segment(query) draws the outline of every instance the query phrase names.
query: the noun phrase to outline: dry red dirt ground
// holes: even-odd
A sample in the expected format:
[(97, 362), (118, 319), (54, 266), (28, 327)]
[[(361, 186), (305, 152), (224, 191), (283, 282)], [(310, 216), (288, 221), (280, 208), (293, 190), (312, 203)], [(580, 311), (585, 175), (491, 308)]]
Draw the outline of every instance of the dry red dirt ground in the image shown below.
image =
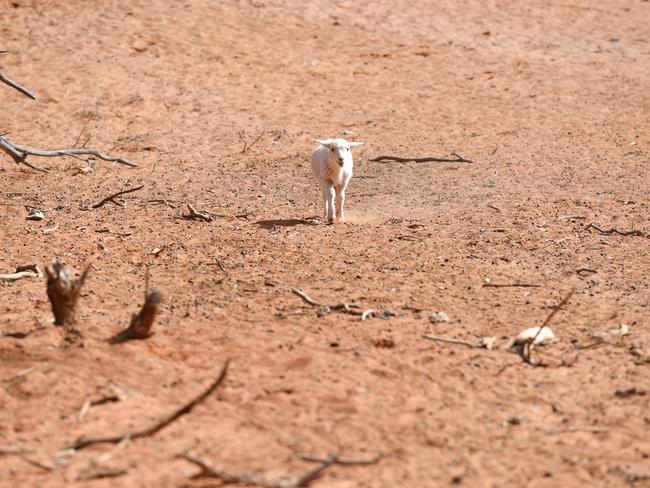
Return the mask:
[[(81, 132), (88, 145), (140, 163), (138, 170), (108, 162), (67, 159), (32, 160), (50, 168), (50, 174), (35, 172), (0, 153), (0, 274), (32, 262), (44, 267), (56, 256), (77, 273), (93, 265), (78, 306), (83, 341), (70, 345), (53, 322), (43, 277), (0, 284), (0, 445), (30, 448), (29, 456), (0, 455), (0, 486), (187, 487), (220, 486), (219, 479), (190, 479), (200, 469), (177, 455), (191, 448), (230, 472), (259, 472), (271, 479), (313, 468), (296, 453), (357, 459), (382, 458), (372, 466), (332, 466), (311, 484), (315, 487), (560, 486), (643, 486), (650, 477), (650, 292), (648, 236), (599, 233), (593, 226), (649, 232), (650, 2), (638, 0), (468, 1), (299, 2), (290, 0), (80, 1), (1, 0), (0, 13), (0, 70), (37, 93), (36, 102), (1, 84), (2, 115), (0, 131), (16, 143), (47, 148), (73, 145)], [(318, 186), (310, 177), (308, 159), (316, 139), (349, 134), (366, 145), (355, 150), (355, 178), (350, 182), (347, 225), (311, 225), (321, 210)], [(215, 379), (227, 357), (232, 360), (225, 383), (195, 409), (156, 434), (120, 445), (100, 444), (75, 452), (65, 449), (82, 435), (109, 435), (153, 424), (205, 389)], [(533, 367), (506, 349), (508, 338), (541, 322), (572, 287), (577, 292), (549, 323), (559, 340), (534, 355), (548, 367)], [(146, 273), (165, 298), (151, 338), (112, 345), (106, 341), (125, 327), (142, 303)], [(347, 302), (379, 311), (369, 320), (337, 312), (322, 316), (290, 291), (294, 286), (323, 303)], [(376, 156), (444, 157), (456, 151), (474, 163), (372, 163)], [(470, 341), (497, 336), (497, 348), (490, 350), (425, 340), (426, 333)], [(126, 206), (89, 207), (111, 193), (143, 184), (143, 189), (125, 196)], [(182, 219), (187, 203), (216, 215), (212, 222)], [(91, 469), (127, 470), (115, 478), (78, 481)], [(115, 394), (115, 387), (124, 398), (94, 405), (81, 415), (83, 403)], [(45, 211), (44, 221), (26, 221), (26, 205)], [(450, 322), (429, 323), (432, 311), (445, 311)], [(240, 135), (250, 144), (264, 131), (258, 142), (242, 154)], [(531, 284), (539, 287), (485, 287), (491, 284)], [(612, 335), (623, 323), (630, 328), (627, 336)]]

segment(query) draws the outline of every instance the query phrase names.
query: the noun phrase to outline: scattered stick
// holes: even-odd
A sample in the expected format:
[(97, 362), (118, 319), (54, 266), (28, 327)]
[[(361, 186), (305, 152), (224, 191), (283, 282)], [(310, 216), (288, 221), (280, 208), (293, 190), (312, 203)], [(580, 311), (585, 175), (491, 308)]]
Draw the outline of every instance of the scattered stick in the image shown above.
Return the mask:
[(334, 311), (338, 311), (344, 313), (361, 317), (363, 319), (375, 314), (374, 310), (370, 309), (363, 311), (353, 309), (354, 305), (350, 305), (346, 303), (341, 303), (333, 305), (324, 304), (316, 301), (300, 290), (292, 287), (291, 292), (299, 297), (308, 304), (319, 309), (319, 315), (324, 316)]
[(565, 215), (567, 216), (558, 217), (557, 221), (558, 220), (576, 220), (581, 219), (579, 220), (586, 219), (586, 216), (582, 215)]
[(543, 286), (538, 284), (518, 283), (505, 284), (489, 283), (485, 283), (481, 286), (486, 287), (502, 288), (507, 287), (514, 287), (535, 288), (541, 287)]
[(40, 462), (28, 456), (34, 452), (33, 450), (23, 448), (18, 445), (6, 445), (4, 446), (0, 446), (0, 456), (5, 455), (14, 455), (18, 456), (26, 462), (46, 471), (52, 471), (54, 468), (51, 466)]
[(18, 164), (24, 164), (36, 170), (47, 173), (49, 170), (30, 162), (25, 159), (29, 156), (46, 157), (58, 157), (67, 156), (76, 157), (82, 155), (90, 155), (102, 160), (110, 162), (114, 162), (135, 168), (140, 166), (137, 164), (119, 157), (114, 157), (106, 155), (93, 148), (68, 148), (52, 150), (39, 150), (13, 143), (4, 136), (0, 136), (0, 149), (9, 155)]
[(565, 296), (552, 310), (539, 328), (535, 336), (530, 338), (521, 344), (515, 349), (526, 363), (533, 366), (544, 367), (547, 365), (540, 361), (536, 362), (532, 360), (531, 355), (532, 346), (535, 342), (543, 329), (545, 328), (556, 313), (566, 304), (576, 291), (573, 287)]
[(190, 451), (180, 455), (180, 457), (199, 466), (202, 470), (198, 477), (202, 476), (216, 478), (222, 480), (225, 484), (235, 483), (259, 486), (265, 488), (290, 488), (307, 487), (314, 481), (329, 467), (336, 462), (336, 455), (330, 455), (325, 460), (319, 461), (320, 464), (315, 468), (299, 476), (285, 476), (275, 480), (270, 480), (260, 474), (254, 473), (231, 473), (224, 470), (215, 465), (211, 460), (194, 452)]
[(196, 210), (192, 205), (188, 203), (187, 206), (190, 213), (188, 214), (184, 214), (182, 218), (189, 219), (196, 219), (203, 220), (209, 222), (213, 221), (213, 216), (209, 212)]
[(250, 150), (255, 144), (259, 141), (266, 131), (267, 130), (262, 130), (262, 131), (254, 141), (249, 145), (247, 145), (247, 142), (244, 137), (244, 132), (242, 131), (239, 132), (239, 137), (241, 141), (242, 141), (244, 145), (242, 150), (241, 153), (243, 154)]
[(472, 163), (474, 162), (461, 156), (454, 152), (450, 154), (457, 159), (441, 158), (432, 157), (416, 158), (406, 158), (391, 156), (379, 156), (373, 159), (369, 159), (369, 161), (374, 162), (384, 162), (391, 161), (404, 163), (409, 162), (421, 163), (432, 162), (450, 162), (454, 163), (458, 162), (465, 163)]
[(337, 454), (332, 454), (327, 458), (322, 458), (305, 454), (299, 454), (296, 455), (299, 459), (310, 462), (326, 463), (333, 455), (334, 459), (333, 464), (341, 465), (345, 466), (362, 465), (372, 465), (378, 463), (382, 459), (382, 455), (379, 455), (373, 458), (366, 460), (358, 460), (350, 459), (352, 460), (340, 459)]
[(593, 426), (572, 426), (574, 427), (569, 427), (562, 429), (552, 431), (548, 431), (547, 434), (551, 435), (565, 433), (584, 432), (599, 433), (603, 433), (608, 432), (608, 428)]
[(576, 269), (575, 273), (579, 275), (596, 273), (598, 272), (596, 269), (584, 267), (582, 268), (580, 268)]
[(140, 184), (140, 186), (120, 191), (106, 197), (97, 203), (91, 206), (93, 209), (102, 207), (104, 205), (109, 202), (122, 207), (126, 207), (126, 203), (116, 201), (115, 198), (119, 196), (137, 191), (143, 188), (145, 186)]
[(75, 329), (76, 319), (76, 308), (81, 289), (90, 272), (91, 266), (86, 268), (79, 279), (75, 280), (70, 279), (67, 267), (58, 260), (58, 258), (54, 258), (52, 264), (46, 268), (47, 280), (47, 294), (50, 301), (55, 319), (54, 324), (63, 326), (67, 328), (69, 332), (73, 332), (78, 335), (78, 331)]
[(118, 443), (127, 438), (131, 440), (138, 438), (152, 436), (173, 422), (180, 417), (191, 412), (191, 410), (210, 396), (221, 384), (225, 379), (230, 360), (226, 360), (216, 380), (202, 393), (163, 419), (148, 427), (138, 429), (121, 433), (116, 435), (100, 437), (80, 437), (71, 447), (74, 449), (79, 450), (98, 443)]
[(14, 273), (0, 274), (0, 281), (15, 281), (24, 278), (32, 278), (41, 277), (42, 273), (37, 265), (26, 265), (17, 267)]
[(142, 340), (147, 338), (152, 335), (151, 329), (154, 321), (159, 309), (159, 306), (162, 300), (162, 294), (155, 290), (147, 295), (144, 303), (139, 313), (133, 315), (129, 327), (109, 340), (111, 344), (119, 343), (134, 339)]
[(621, 464), (618, 468), (625, 477), (629, 483), (635, 483), (641, 481), (650, 480), (650, 474), (641, 474), (635, 473), (630, 470), (628, 466)]
[(128, 473), (132, 466), (124, 467), (120, 468), (100, 466), (90, 466), (92, 467), (80, 471), (76, 479), (78, 481), (85, 481), (98, 479), (113, 478), (121, 476)]
[[(5, 75), (0, 71), (0, 81), (15, 89), (24, 95), (34, 100), (37, 98), (32, 92), (16, 82), (11, 79)], [(6, 53), (9, 51), (0, 51), (0, 53)]]
[(423, 338), (434, 341), (455, 344), (462, 345), (473, 348), (482, 348), (482, 345), (463, 340), (459, 339), (442, 337), (440, 336), (429, 334), (423, 334)]
[(650, 237), (650, 233), (639, 230), (621, 230), (614, 228), (606, 229), (602, 228), (596, 224), (592, 223), (586, 226), (586, 229), (592, 228), (598, 231), (600, 234), (605, 235), (617, 234), (623, 236), (633, 236)]
[(216, 256), (215, 256), (212, 258), (216, 261), (213, 263), (205, 263), (208, 265), (217, 265), (223, 273), (227, 274), (227, 272), (223, 264), (220, 259)]

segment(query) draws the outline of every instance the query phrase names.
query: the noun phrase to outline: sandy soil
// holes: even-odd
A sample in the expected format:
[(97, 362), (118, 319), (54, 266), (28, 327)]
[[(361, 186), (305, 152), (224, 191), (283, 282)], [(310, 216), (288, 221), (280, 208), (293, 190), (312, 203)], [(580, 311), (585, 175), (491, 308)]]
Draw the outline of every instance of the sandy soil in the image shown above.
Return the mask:
[[(0, 283), (0, 445), (31, 448), (29, 456), (0, 455), (0, 486), (177, 487), (220, 486), (220, 480), (191, 480), (199, 468), (176, 456), (192, 448), (230, 472), (260, 472), (271, 478), (313, 468), (295, 453), (361, 459), (383, 456), (371, 466), (331, 466), (312, 487), (547, 486), (644, 486), (650, 478), (650, 318), (649, 238), (638, 235), (601, 234), (591, 226), (649, 231), (650, 2), (637, 0), (507, 1), (298, 2), (289, 0), (77, 1), (0, 0), (0, 6), (1, 70), (37, 93), (33, 102), (3, 84), (0, 131), (16, 143), (49, 148), (73, 145), (82, 131), (90, 146), (140, 162), (138, 170), (107, 162), (70, 159), (39, 160), (52, 171), (38, 174), (0, 154), (0, 274), (33, 262), (45, 267), (56, 255), (78, 273), (92, 264), (79, 309), (83, 341), (69, 346), (53, 322), (43, 278)], [(342, 136), (366, 142), (357, 151), (346, 225), (310, 225), (320, 211), (319, 193), (307, 166), (314, 138)], [(209, 386), (228, 357), (232, 360), (226, 381), (214, 395), (158, 434), (119, 446), (101, 444), (74, 453), (64, 449), (80, 436), (113, 434), (154, 423)], [(505, 349), (509, 338), (540, 323), (573, 286), (577, 293), (549, 324), (560, 340), (535, 354), (548, 367), (532, 367)], [(112, 346), (106, 340), (125, 327), (142, 302), (147, 268), (151, 285), (165, 296), (152, 338)], [(348, 302), (379, 311), (367, 321), (340, 312), (322, 316), (290, 292), (295, 286), (324, 303)], [(369, 160), (381, 155), (445, 157), (455, 151), (475, 163), (377, 163)], [(498, 337), (497, 348), (489, 350), (425, 340), (425, 333), (477, 342), (483, 337)], [(111, 193), (142, 184), (145, 188), (126, 196), (127, 206), (89, 207)], [(129, 470), (119, 477), (76, 482), (92, 468)], [(184, 220), (187, 203), (217, 215), (213, 222)], [(83, 402), (114, 396), (116, 387), (124, 398), (95, 405), (80, 417)], [(27, 205), (46, 212), (42, 222), (25, 220)], [(432, 311), (445, 311), (450, 322), (430, 323)], [(243, 154), (240, 136), (251, 143), (264, 130), (260, 140)], [(485, 287), (491, 284), (531, 284), (539, 287)], [(628, 336), (614, 336), (622, 323), (630, 327)]]

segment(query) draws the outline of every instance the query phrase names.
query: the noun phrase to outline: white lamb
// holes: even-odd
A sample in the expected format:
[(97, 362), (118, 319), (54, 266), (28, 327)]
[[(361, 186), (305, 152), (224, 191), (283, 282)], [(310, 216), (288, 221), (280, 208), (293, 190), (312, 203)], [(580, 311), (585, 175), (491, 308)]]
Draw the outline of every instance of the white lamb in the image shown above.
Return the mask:
[(339, 222), (345, 222), (344, 215), (345, 191), (353, 173), (353, 159), (351, 148), (364, 144), (360, 142), (349, 142), (340, 138), (334, 139), (316, 140), (320, 145), (314, 151), (311, 158), (311, 164), (314, 177), (321, 186), (324, 205), (324, 216), (330, 224), (334, 222), (334, 214)]

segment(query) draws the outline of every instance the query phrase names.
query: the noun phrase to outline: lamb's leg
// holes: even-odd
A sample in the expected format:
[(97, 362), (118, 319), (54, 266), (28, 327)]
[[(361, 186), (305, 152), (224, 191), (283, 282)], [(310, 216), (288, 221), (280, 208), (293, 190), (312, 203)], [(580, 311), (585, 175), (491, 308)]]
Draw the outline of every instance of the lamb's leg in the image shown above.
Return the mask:
[(346, 187), (342, 186), (337, 188), (336, 197), (336, 214), (337, 220), (341, 222), (345, 222), (344, 214), (345, 194), (345, 188)]
[(327, 208), (327, 217), (328, 223), (333, 223), (334, 219), (335, 205), (335, 189), (330, 182), (326, 182)]
[(322, 189), (323, 209), (324, 207), (323, 215), (323, 219), (327, 219), (328, 218), (329, 210), (329, 192), (327, 188), (325, 183), (322, 184)]

